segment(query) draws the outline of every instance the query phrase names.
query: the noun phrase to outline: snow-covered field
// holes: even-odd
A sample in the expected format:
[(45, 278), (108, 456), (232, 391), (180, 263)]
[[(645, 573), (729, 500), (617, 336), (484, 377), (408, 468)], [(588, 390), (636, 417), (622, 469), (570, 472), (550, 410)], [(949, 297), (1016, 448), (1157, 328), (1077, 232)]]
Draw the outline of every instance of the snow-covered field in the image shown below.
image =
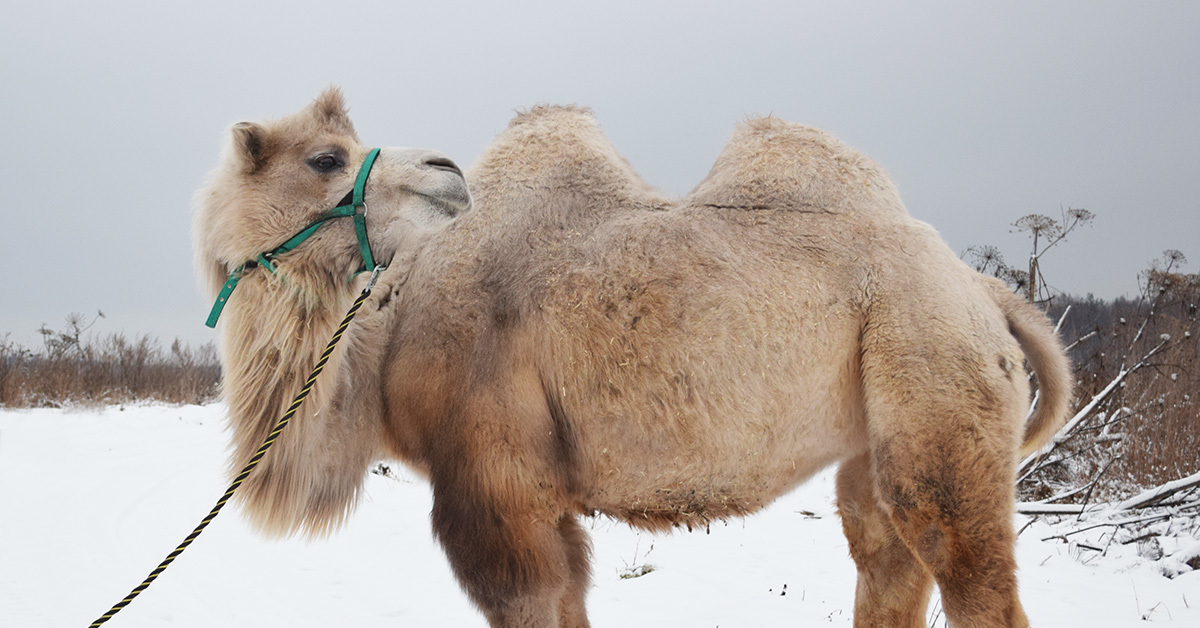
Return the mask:
[[(134, 406), (96, 410), (0, 410), (0, 625), (24, 628), (86, 626), (129, 592), (187, 534), (225, 490), (223, 406)], [(263, 541), (248, 531), (235, 507), (229, 507), (170, 569), (106, 626), (247, 626), (486, 626), (456, 584), (429, 530), (430, 493), (422, 481), (369, 476), (366, 499), (346, 529), (326, 541)], [(833, 474), (827, 470), (756, 517), (712, 526), (711, 530), (652, 537), (605, 519), (589, 520), (594, 542), (594, 585), (588, 602), (594, 626), (745, 627), (851, 625), (855, 574), (833, 505)], [(1021, 534), (1018, 549), (1022, 598), (1034, 626), (1132, 626), (1150, 623), (1200, 627), (1200, 572), (1192, 571), (1172, 580), (1160, 575), (1161, 565), (1138, 557), (1132, 545), (1111, 544), (1103, 557), (1058, 541), (1041, 541), (1056, 531), (1037, 521)], [(1079, 540), (1104, 545), (1100, 530)]]

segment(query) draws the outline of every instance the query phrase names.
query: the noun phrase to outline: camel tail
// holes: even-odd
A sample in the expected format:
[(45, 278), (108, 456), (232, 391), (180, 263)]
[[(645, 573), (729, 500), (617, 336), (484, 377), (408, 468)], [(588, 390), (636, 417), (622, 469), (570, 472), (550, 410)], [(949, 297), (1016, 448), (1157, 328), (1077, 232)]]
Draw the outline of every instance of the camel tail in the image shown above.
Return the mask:
[(1006, 316), (1011, 332), (1018, 342), (1036, 376), (1039, 390), (1037, 404), (1025, 426), (1024, 436), (1020, 454), (1023, 458), (1033, 453), (1053, 437), (1065, 422), (1073, 392), (1072, 373), (1063, 347), (1048, 319), (1043, 313), (1011, 292), (1002, 284), (995, 288), (998, 304)]

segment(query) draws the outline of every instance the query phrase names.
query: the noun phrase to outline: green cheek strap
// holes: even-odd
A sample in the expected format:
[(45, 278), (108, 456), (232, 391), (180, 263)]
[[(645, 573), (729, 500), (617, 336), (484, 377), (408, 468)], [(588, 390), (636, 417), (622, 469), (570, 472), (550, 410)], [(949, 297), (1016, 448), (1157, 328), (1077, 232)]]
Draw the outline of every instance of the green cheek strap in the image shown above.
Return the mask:
[(356, 235), (363, 265), (358, 272), (373, 270), (376, 266), (371, 251), (365, 223), (366, 204), (364, 198), (366, 184), (371, 170), (380, 152), (380, 148), (374, 148), (367, 156), (359, 170), (350, 198), (350, 203), (337, 206), (278, 246), (271, 250), (259, 253), (255, 258), (240, 265), (234, 269), (220, 291), (206, 322), (206, 326), (214, 328), (227, 301), (243, 275), (254, 267), (263, 266), (275, 273), (273, 258), (294, 249), (314, 234), (327, 221), (341, 217), (353, 217)]
[[(371, 151), (366, 158), (358, 174), (353, 191), (352, 204), (354, 211), (354, 222), (361, 256), (364, 262), (363, 271), (373, 270), (375, 266), (368, 239), (365, 223), (366, 206), (364, 198), (366, 183), (371, 169), (381, 150), (377, 148)], [(361, 213), (357, 210), (361, 208)]]

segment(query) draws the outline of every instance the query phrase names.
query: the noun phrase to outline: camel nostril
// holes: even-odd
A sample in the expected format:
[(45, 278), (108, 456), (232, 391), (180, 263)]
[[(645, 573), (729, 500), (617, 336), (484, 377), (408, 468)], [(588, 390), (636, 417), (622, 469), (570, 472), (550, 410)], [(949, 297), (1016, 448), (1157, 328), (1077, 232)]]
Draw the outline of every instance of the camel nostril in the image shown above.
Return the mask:
[(449, 171), (462, 176), (462, 172), (458, 166), (450, 159), (443, 157), (428, 157), (422, 162), (426, 165), (438, 169)]

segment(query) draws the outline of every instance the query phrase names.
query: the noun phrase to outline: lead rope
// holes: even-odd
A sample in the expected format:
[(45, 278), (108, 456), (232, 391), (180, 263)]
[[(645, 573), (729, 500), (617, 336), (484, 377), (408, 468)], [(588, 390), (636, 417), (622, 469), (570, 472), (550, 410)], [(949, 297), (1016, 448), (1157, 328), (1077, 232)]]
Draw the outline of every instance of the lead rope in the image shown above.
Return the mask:
[(106, 622), (127, 605), (143, 591), (190, 545), (213, 520), (260, 461), (282, 432), (310, 392), (336, 346), (364, 301), (368, 298), (379, 274), (384, 267), (378, 265), (373, 271), (364, 290), (352, 305), (332, 337), (302, 389), (297, 395), (289, 408), (257, 451), (251, 458), (206, 517), (196, 527), (175, 550), (170, 553), (149, 575), (146, 579), (106, 613), (92, 623), (88, 628), (94, 628)]

